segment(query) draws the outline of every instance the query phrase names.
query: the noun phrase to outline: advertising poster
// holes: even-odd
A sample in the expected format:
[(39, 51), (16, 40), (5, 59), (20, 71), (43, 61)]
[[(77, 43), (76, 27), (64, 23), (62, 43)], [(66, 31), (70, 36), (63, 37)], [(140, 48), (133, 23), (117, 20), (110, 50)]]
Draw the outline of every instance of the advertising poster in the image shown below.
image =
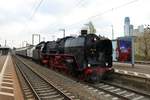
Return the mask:
[(132, 60), (132, 37), (121, 37), (117, 38), (117, 39), (112, 41), (113, 49), (113, 61), (122, 62), (127, 62), (128, 63), (129, 61), (129, 64)]

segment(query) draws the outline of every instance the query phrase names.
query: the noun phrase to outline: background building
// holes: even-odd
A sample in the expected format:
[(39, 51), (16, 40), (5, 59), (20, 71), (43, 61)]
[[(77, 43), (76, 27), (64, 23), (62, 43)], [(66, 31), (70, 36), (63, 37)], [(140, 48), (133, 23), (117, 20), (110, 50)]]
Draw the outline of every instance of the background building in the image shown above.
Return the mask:
[(142, 36), (144, 33), (145, 28), (146, 30), (146, 26), (142, 25), (139, 26), (135, 29), (133, 31), (133, 36)]
[(133, 25), (130, 24), (130, 18), (129, 17), (125, 17), (124, 24), (124, 35), (127, 36), (132, 36), (133, 34)]

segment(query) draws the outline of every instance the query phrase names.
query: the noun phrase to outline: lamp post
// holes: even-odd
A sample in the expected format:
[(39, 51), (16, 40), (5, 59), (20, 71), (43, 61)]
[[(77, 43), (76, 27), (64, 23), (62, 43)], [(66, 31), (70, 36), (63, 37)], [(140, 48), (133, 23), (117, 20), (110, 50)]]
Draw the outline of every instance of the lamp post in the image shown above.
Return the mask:
[(112, 29), (112, 41), (114, 38), (114, 32), (113, 25), (111, 25)]
[(130, 38), (132, 39), (131, 42), (132, 49), (131, 53), (132, 51), (131, 55), (132, 59), (131, 60), (132, 66), (134, 69), (135, 63), (135, 48), (134, 43), (135, 37), (133, 36)]
[(59, 31), (63, 31), (63, 37), (65, 37), (65, 29), (59, 29)]

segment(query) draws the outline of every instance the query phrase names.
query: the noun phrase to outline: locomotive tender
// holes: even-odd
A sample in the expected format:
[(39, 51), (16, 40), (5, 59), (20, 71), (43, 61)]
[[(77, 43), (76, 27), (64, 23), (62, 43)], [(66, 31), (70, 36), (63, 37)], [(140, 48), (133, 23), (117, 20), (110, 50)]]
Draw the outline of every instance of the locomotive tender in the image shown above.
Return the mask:
[(98, 81), (108, 76), (113, 72), (112, 63), (112, 45), (111, 40), (108, 39), (103, 37), (98, 37), (97, 35), (93, 34), (87, 34), (87, 30), (81, 30), (81, 35), (77, 37), (71, 37), (71, 36), (60, 39), (56, 41), (54, 41), (42, 42), (37, 45), (33, 51), (33, 55), (32, 59), (39, 61), (40, 61), (44, 64), (48, 65), (50, 68), (59, 70), (64, 72), (70, 75), (70, 74), (75, 76), (81, 79), (89, 81)]

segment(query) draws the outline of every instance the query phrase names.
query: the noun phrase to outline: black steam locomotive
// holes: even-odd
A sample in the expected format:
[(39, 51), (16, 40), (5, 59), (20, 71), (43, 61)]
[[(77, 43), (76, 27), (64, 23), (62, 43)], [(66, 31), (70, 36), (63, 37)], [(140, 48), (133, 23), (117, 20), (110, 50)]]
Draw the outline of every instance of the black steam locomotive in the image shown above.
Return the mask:
[(38, 46), (37, 44), (38, 52), (40, 52), (40, 59), (42, 62), (43, 63), (50, 66), (51, 68), (55, 69), (62, 70), (67, 73), (70, 73), (82, 79), (89, 80), (100, 80), (106, 76), (110, 74), (109, 73), (113, 72), (112, 65), (112, 45), (111, 40), (108, 39), (103, 37), (98, 37), (97, 35), (93, 34), (87, 34), (87, 30), (82, 30), (81, 33), (81, 35), (77, 37), (67, 37), (60, 39), (56, 41), (49, 41), (43, 44), (44, 43), (40, 43)]
[(108, 76), (113, 72), (112, 65), (112, 45), (111, 40), (108, 39), (103, 37), (99, 37), (95, 34), (87, 34), (87, 30), (82, 30), (81, 33), (81, 35), (77, 37), (70, 37), (72, 36), (62, 38), (56, 41), (54, 41), (42, 42), (37, 45), (33, 51), (33, 54), (32, 59), (39, 61), (40, 61), (44, 64), (49, 66), (52, 70), (53, 69), (65, 72), (66, 73), (69, 75), (73, 75), (81, 79), (89, 81), (98, 81)]

